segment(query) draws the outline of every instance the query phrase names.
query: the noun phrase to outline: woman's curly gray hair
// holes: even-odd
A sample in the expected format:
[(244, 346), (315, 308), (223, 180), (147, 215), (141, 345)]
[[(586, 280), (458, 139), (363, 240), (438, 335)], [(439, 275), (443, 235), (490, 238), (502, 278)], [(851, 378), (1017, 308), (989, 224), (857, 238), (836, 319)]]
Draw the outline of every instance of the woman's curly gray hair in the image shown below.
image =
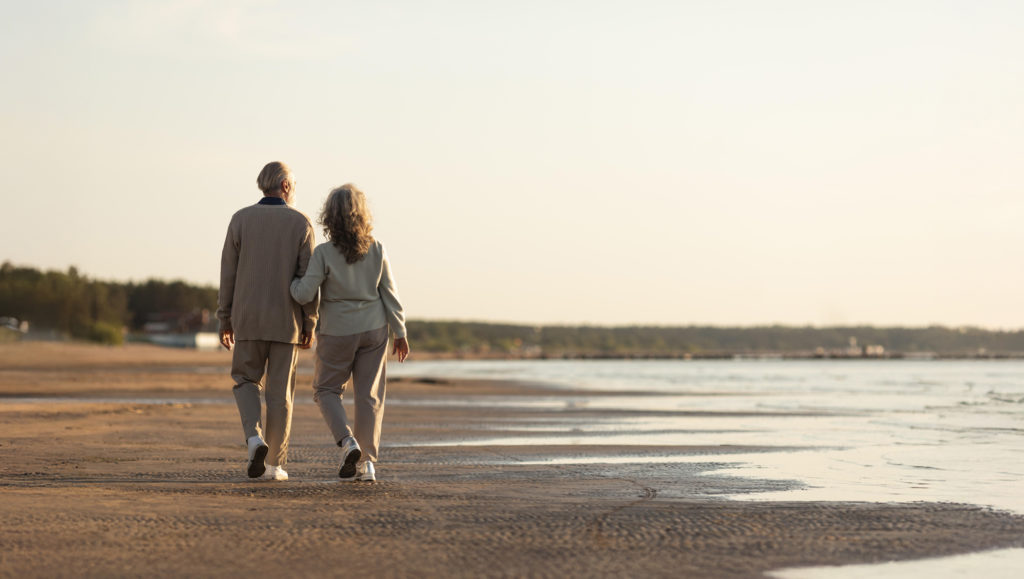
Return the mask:
[(372, 236), (372, 217), (367, 204), (365, 194), (353, 184), (346, 184), (332, 190), (324, 204), (319, 220), (325, 235), (344, 256), (349, 264), (355, 263), (365, 256), (374, 240)]

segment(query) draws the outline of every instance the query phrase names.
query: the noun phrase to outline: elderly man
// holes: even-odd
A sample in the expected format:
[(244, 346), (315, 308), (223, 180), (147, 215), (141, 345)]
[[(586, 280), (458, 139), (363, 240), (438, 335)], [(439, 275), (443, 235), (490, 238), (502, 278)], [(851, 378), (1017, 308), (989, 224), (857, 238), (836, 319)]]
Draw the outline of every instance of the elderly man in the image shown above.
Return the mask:
[[(274, 162), (265, 165), (256, 182), (264, 196), (258, 203), (238, 210), (230, 221), (222, 254), (218, 317), (220, 321), (220, 342), (226, 349), (234, 349), (231, 374), (235, 382), (234, 393), (248, 447), (248, 476), (253, 479), (265, 475), (275, 480), (287, 480), (286, 463), (293, 405), (297, 348), (309, 348), (317, 317), (318, 301), (302, 306), (292, 300), (289, 287), (293, 277), (304, 275), (314, 244), (314, 231), (308, 217), (291, 206), (296, 185), (290, 170), (284, 163)], [(262, 419), (261, 390), (265, 395), (267, 408), (265, 430)]]

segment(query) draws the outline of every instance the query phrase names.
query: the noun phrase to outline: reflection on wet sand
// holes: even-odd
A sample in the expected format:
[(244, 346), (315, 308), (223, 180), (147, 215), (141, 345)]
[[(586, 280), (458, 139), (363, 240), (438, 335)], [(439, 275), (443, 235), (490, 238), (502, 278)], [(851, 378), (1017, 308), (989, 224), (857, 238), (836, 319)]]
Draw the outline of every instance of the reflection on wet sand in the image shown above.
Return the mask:
[[(441, 574), (594, 576), (644, 574), (665, 576), (752, 577), (773, 569), (923, 558), (1024, 546), (1024, 517), (964, 504), (913, 501), (947, 499), (977, 504), (982, 494), (1009, 503), (995, 491), (1010, 484), (990, 475), (991, 490), (937, 468), (935, 452), (975, 440), (998, 441), (1014, 432), (1013, 415), (1000, 417), (1008, 403), (983, 402), (962, 412), (948, 404), (880, 413), (870, 398), (844, 405), (793, 386), (763, 394), (735, 377), (752, 374), (726, 367), (728, 389), (693, 379), (685, 392), (674, 393), (648, 380), (641, 390), (580, 385), (399, 378), (390, 383), (378, 484), (336, 484), (338, 450), (324, 429), (307, 384), (300, 379), (286, 483), (251, 481), (244, 476), (244, 453), (228, 378), (206, 373), (107, 371), (102, 357), (114, 354), (137, 368), (149, 349), (127, 348), (131, 351), (93, 350), (94, 368), (45, 367), (30, 350), (12, 354), (27, 359), (20, 370), (0, 369), (0, 488), (5, 570), (13, 575), (57, 575), (70, 568), (95, 576), (123, 575), (128, 568), (173, 575), (263, 574), (314, 575), (344, 566), (353, 549), (376, 562), (379, 575)], [(952, 453), (944, 469), (969, 471), (971, 457)], [(240, 550), (275, 554), (269, 560), (245, 561), (226, 555)], [(1014, 463), (1005, 463), (1002, 476), (1014, 477)], [(308, 544), (321, 550), (315, 559), (305, 555)], [(984, 448), (973, 457), (980, 463), (992, 454)], [(822, 384), (806, 375), (793, 384)], [(859, 492), (866, 502), (845, 502)], [(979, 463), (977, 472), (999, 474)]]

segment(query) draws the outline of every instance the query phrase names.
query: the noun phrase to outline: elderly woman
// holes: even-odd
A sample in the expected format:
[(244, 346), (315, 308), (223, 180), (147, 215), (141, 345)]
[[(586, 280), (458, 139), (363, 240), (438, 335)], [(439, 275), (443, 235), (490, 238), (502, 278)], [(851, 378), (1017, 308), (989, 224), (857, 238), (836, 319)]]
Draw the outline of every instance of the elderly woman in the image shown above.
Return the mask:
[[(386, 360), (389, 331), (395, 336), (393, 353), (403, 362), (409, 353), (403, 312), (383, 245), (371, 235), (372, 221), (364, 193), (353, 185), (346, 184), (331, 191), (323, 207), (319, 221), (329, 241), (315, 247), (304, 277), (294, 279), (291, 285), (291, 296), (300, 304), (311, 302), (320, 291), (320, 319), (317, 336), (314, 384), (314, 398), (342, 454), (339, 476), (342, 480), (374, 481), (386, 391)], [(350, 428), (341, 400), (345, 383), (352, 377), (355, 412), (354, 430)]]

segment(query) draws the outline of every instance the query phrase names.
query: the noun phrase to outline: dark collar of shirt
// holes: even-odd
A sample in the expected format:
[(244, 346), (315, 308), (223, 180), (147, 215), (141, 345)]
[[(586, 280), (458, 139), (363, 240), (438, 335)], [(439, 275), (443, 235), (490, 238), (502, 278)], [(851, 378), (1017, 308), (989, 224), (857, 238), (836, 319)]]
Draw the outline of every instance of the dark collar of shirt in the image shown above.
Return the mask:
[(258, 204), (263, 205), (287, 205), (286, 201), (280, 198), (276, 197), (265, 197), (259, 201)]

